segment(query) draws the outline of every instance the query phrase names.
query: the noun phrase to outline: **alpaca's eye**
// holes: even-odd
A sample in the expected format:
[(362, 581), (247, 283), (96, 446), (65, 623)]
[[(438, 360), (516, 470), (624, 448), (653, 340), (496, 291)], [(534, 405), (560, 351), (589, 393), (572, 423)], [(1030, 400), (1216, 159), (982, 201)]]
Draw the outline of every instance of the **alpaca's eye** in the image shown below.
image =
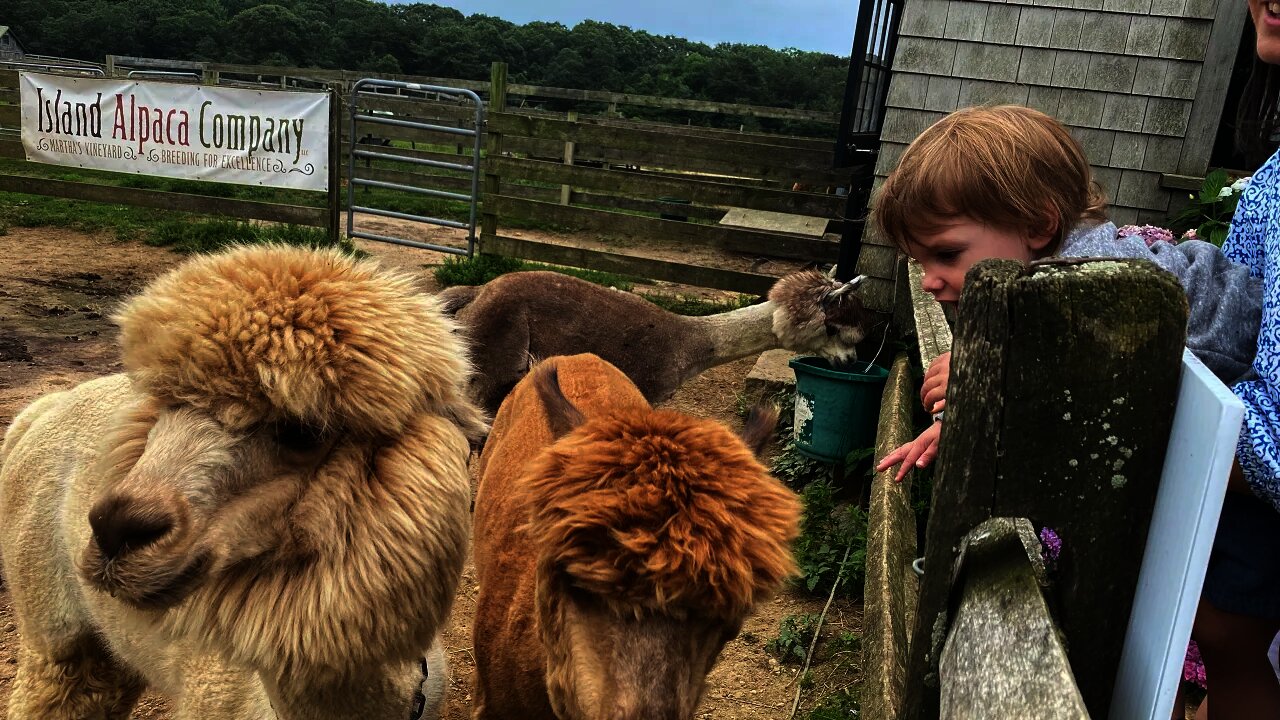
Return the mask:
[(297, 422), (284, 421), (277, 423), (273, 426), (273, 432), (276, 442), (285, 449), (296, 452), (306, 452), (316, 449), (325, 442), (325, 434), (313, 426)]

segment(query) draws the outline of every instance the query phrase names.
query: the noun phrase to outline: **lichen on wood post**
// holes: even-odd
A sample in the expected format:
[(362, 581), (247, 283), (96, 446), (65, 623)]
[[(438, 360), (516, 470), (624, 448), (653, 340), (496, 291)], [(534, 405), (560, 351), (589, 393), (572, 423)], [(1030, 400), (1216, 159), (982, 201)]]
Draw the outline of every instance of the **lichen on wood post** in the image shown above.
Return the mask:
[(1026, 517), (1039, 527), (1054, 527), (1064, 543), (1053, 596), (1079, 688), (1092, 715), (1106, 716), (1173, 415), (1187, 316), (1185, 295), (1174, 277), (1145, 262), (1122, 260), (1056, 260), (1027, 264), (1010, 261), (985, 261), (970, 269), (961, 302), (952, 359), (948, 402), (927, 533), (925, 570), (913, 639), (905, 718), (935, 717), (938, 710), (937, 660), (949, 620), (945, 609), (960, 539), (972, 528), (992, 516)]

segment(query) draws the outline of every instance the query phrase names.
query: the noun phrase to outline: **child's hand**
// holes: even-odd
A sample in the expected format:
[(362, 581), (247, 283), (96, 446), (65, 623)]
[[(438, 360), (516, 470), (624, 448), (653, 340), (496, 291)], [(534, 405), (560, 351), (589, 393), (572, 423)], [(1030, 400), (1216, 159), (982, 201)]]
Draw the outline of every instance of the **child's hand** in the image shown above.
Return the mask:
[(930, 413), (938, 413), (944, 409), (946, 402), (946, 392), (948, 387), (949, 375), (950, 351), (937, 356), (925, 373), (921, 394), (922, 402), (926, 411)]
[(915, 440), (900, 447), (886, 455), (876, 467), (877, 473), (902, 463), (895, 477), (895, 482), (901, 482), (907, 473), (912, 467), (923, 468), (928, 466), (937, 455), (942, 422), (936, 420), (932, 425), (918, 436)]

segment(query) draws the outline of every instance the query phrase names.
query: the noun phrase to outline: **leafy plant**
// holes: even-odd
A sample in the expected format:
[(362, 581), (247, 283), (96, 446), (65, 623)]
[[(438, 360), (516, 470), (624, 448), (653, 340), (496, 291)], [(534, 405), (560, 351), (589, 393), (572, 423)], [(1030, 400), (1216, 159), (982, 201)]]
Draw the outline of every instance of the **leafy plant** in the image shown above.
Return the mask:
[(807, 720), (847, 720), (860, 717), (860, 700), (854, 688), (846, 687), (828, 696), (815, 708), (808, 713)]
[(776, 657), (783, 663), (799, 663), (803, 662), (817, 627), (819, 614), (809, 614), (797, 615), (793, 614), (784, 618), (780, 624), (779, 635), (766, 643), (765, 650)]
[(1193, 230), (1196, 238), (1221, 246), (1227, 237), (1239, 199), (1250, 178), (1232, 178), (1223, 170), (1219, 169), (1211, 172), (1204, 178), (1199, 194), (1191, 195), (1189, 204), (1171, 219), (1171, 224), (1177, 232)]
[[(829, 592), (839, 576), (840, 588), (848, 595), (860, 595), (864, 578), (867, 535), (867, 516), (858, 505), (836, 503), (835, 488), (830, 479), (820, 479), (807, 484), (802, 493), (804, 509), (800, 536), (795, 543), (795, 555), (802, 574), (801, 582), (807, 591), (821, 593)], [(845, 552), (852, 542), (852, 547), (846, 559)]]
[(510, 272), (540, 270), (556, 272), (624, 291), (630, 291), (634, 285), (635, 279), (623, 275), (586, 269), (554, 266), (524, 261), (516, 258), (481, 254), (468, 258), (447, 258), (444, 263), (435, 268), (434, 275), (438, 283), (443, 287), (458, 285), (481, 285), (499, 276)]

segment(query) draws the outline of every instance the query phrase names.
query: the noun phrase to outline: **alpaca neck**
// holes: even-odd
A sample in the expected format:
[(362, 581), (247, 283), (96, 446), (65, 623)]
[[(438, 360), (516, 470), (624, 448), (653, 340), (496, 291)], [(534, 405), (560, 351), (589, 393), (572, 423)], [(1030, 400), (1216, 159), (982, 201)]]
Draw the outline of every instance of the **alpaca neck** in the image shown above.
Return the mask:
[(711, 345), (711, 353), (700, 359), (698, 372), (725, 363), (781, 346), (772, 328), (773, 315), (776, 305), (771, 300), (766, 302), (731, 311), (703, 317), (689, 318), (699, 336)]

